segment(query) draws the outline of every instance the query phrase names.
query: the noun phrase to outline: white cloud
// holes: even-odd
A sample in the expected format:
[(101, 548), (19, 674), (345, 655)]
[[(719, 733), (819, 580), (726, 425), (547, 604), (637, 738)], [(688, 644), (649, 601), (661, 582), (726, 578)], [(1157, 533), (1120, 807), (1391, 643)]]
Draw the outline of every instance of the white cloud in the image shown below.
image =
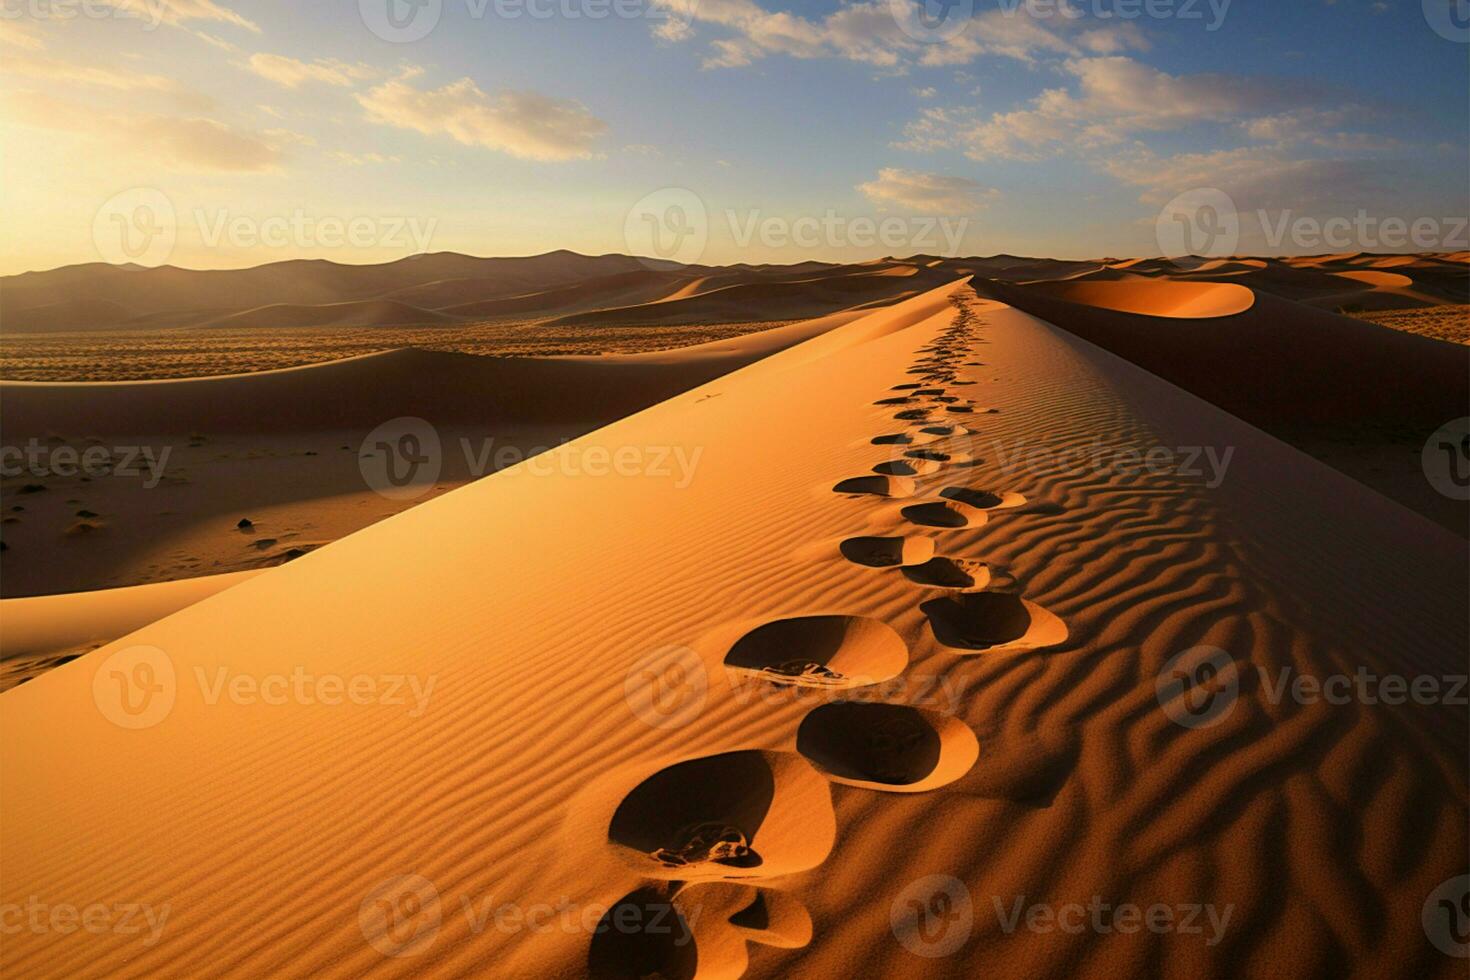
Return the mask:
[(839, 58), (899, 71), (911, 64), (926, 66), (964, 65), (990, 54), (1030, 63), (1040, 55), (1067, 56), (1146, 49), (1148, 41), (1134, 23), (1090, 28), (1076, 18), (1058, 18), (1050, 24), (1022, 13), (993, 10), (973, 16), (957, 36), (925, 43), (907, 34), (899, 25), (889, 0), (857, 0), (816, 21), (787, 12), (766, 10), (753, 0), (653, 0), (670, 14), (653, 32), (664, 41), (682, 42), (695, 36), (694, 24), (715, 25), (737, 35), (713, 40), (704, 68), (742, 67), (770, 54), (800, 58)]
[(488, 95), (467, 77), (437, 89), (418, 89), (409, 82), (419, 72), (411, 71), (356, 96), (370, 121), (432, 135), (445, 134), (466, 145), (482, 146), (525, 159), (557, 161), (594, 157), (594, 147), (608, 127), (582, 104), (527, 91), (503, 91)]
[(189, 21), (209, 21), (227, 24), (257, 33), (261, 32), (259, 26), (231, 9), (211, 0), (96, 0), (99, 5), (111, 7), (125, 17), (142, 19), (151, 24), (166, 24), (177, 26)]
[(44, 43), (37, 34), (34, 24), (0, 17), (0, 44), (30, 50), (41, 50), (45, 47)]
[(1229, 194), (1240, 211), (1287, 208), (1303, 210), (1320, 205), (1340, 205), (1343, 200), (1356, 200), (1385, 187), (1391, 168), (1371, 161), (1315, 158), (1303, 158), (1276, 147), (1241, 147), (1227, 150), (1159, 156), (1147, 150), (1135, 150), (1103, 162), (1104, 170), (1123, 183), (1140, 189), (1140, 201), (1158, 207), (1184, 191), (1204, 187), (1218, 188)]
[(0, 62), (0, 74), (42, 80), (50, 82), (111, 88), (121, 90), (146, 90), (167, 91), (178, 87), (172, 80), (160, 76), (128, 71), (116, 71), (99, 65), (70, 62), (26, 52), (8, 52)]
[(233, 172), (267, 172), (276, 170), (281, 162), (284, 131), (273, 136), (237, 129), (209, 117), (134, 113), (125, 111), (104, 111), (34, 92), (7, 92), (7, 117), (19, 125), (78, 134), (116, 151), (169, 164), (184, 169)]
[(998, 193), (968, 178), (912, 171), (896, 168), (885, 168), (880, 170), (876, 179), (859, 185), (857, 189), (874, 202), (927, 213), (969, 213), (985, 206)]
[(951, 147), (960, 148), (973, 159), (1036, 159), (1060, 152), (1116, 144), (1137, 133), (1179, 129), (1202, 122), (1238, 122), (1298, 106), (1314, 96), (1300, 87), (1293, 89), (1265, 80), (1218, 74), (1173, 76), (1124, 56), (1069, 59), (1063, 68), (1075, 81), (1075, 90), (1056, 88), (1045, 90), (1024, 108), (983, 117), (964, 109), (929, 109), (907, 127), (901, 147), (920, 151)]
[(372, 68), (364, 64), (351, 64), (334, 59), (318, 59), (310, 63), (284, 56), (266, 53), (255, 53), (249, 59), (247, 65), (249, 70), (262, 77), (288, 88), (295, 88), (305, 82), (314, 81), (335, 86), (350, 86), (355, 82), (371, 78), (376, 74)]

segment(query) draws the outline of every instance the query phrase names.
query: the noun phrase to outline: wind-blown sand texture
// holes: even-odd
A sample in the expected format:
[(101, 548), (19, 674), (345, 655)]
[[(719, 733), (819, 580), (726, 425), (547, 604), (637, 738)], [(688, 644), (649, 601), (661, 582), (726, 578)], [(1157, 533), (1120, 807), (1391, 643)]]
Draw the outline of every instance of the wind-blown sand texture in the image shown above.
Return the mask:
[[(1458, 976), (1464, 971), (1430, 945), (1419, 918), (1430, 892), (1466, 867), (1467, 713), (1463, 707), (1272, 700), (1277, 675), (1453, 675), (1466, 666), (1464, 541), (1189, 393), (1064, 330), (954, 284), (848, 321), (551, 451), (658, 445), (703, 449), (690, 484), (645, 478), (519, 480), (507, 469), (234, 586), (5, 694), (0, 720), (1, 900), (166, 902), (171, 911), (160, 938), (17, 933), (0, 947), (6, 975), (665, 976)], [(1208, 903), (1231, 912), (1223, 935), (1003, 930), (995, 904), (1089, 902)], [(196, 678), (228, 674), (410, 675), (431, 691), (422, 706), (210, 703)], [(973, 931), (947, 958), (919, 958), (894, 937), (889, 910), (919, 878), (955, 875), (972, 899)], [(583, 929), (502, 929), (464, 912), (506, 905), (603, 909), (681, 909), (693, 947)], [(1160, 673), (1171, 658), (1202, 644), (1220, 648), (1240, 696), (1215, 726), (1181, 726), (1160, 706)], [(109, 659), (142, 645), (159, 650), (178, 680), (169, 714), (151, 728), (123, 729), (97, 709), (136, 661)], [(1235, 447), (1228, 479), (1209, 489), (1197, 475), (1047, 462), (1100, 446), (1108, 453), (1185, 446)]]

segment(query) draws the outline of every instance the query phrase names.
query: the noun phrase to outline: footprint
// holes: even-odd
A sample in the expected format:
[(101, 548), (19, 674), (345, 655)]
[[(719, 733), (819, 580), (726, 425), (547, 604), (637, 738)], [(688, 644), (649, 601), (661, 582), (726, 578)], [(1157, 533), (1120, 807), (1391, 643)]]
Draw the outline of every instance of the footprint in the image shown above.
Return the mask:
[(723, 661), (727, 668), (782, 686), (829, 688), (849, 688), (870, 685), (897, 676), (908, 664), (908, 647), (896, 631), (878, 620), (859, 616), (824, 615), (789, 618), (766, 623), (744, 634), (728, 651)]
[(900, 396), (881, 399), (873, 403), (875, 406), (885, 406), (911, 404), (916, 400), (913, 397)]
[(932, 460), (918, 459), (906, 460), (888, 460), (873, 466), (874, 472), (883, 475), (899, 477), (910, 477), (931, 475), (941, 469), (942, 464)]
[(919, 429), (920, 433), (934, 436), (939, 438), (958, 437), (971, 434), (970, 430), (959, 424), (938, 424)]
[(970, 770), (979, 754), (978, 740), (968, 726), (954, 718), (904, 705), (861, 702), (837, 702), (816, 707), (802, 721), (797, 733), (797, 751), (835, 782), (864, 788), (901, 792), (920, 792), (932, 790), (961, 778)]
[(893, 416), (895, 420), (904, 421), (929, 421), (931, 409), (925, 408), (907, 410), (897, 413)]
[(991, 571), (985, 563), (972, 560), (934, 557), (925, 562), (909, 565), (902, 569), (904, 575), (911, 581), (924, 586), (961, 591), (978, 591), (988, 587), (992, 579)]
[(594, 933), (588, 958), (588, 976), (597, 980), (639, 980), (646, 977), (661, 977), (667, 980), (693, 980), (698, 971), (698, 950), (690, 923), (673, 899), (657, 886), (644, 886), (630, 893), (614, 904), (602, 918)]
[(975, 466), (978, 461), (967, 453), (957, 452), (949, 453), (932, 449), (916, 448), (905, 451), (904, 455), (910, 458), (930, 461), (957, 467)]
[(931, 502), (906, 506), (901, 511), (901, 515), (907, 520), (919, 526), (952, 529), (983, 526), (989, 520), (986, 511), (955, 502)]
[(906, 477), (877, 475), (849, 478), (838, 483), (832, 489), (833, 493), (852, 495), (869, 495), (890, 498), (904, 498), (913, 496), (917, 488), (913, 479)]
[(990, 491), (956, 486), (942, 489), (938, 494), (943, 498), (961, 503), (974, 508), (986, 510), (997, 510), (1017, 508), (1025, 505), (1026, 499), (1023, 495), (1010, 492), (999, 494)]
[(997, 592), (976, 592), (935, 599), (922, 603), (920, 607), (928, 619), (935, 637), (941, 644), (955, 649), (996, 652), (1046, 648), (1064, 642), (1069, 634), (1066, 626), (1059, 618), (1038, 606), (1011, 593)]
[(908, 433), (897, 433), (877, 436), (871, 440), (871, 444), (876, 445), (911, 445), (914, 441), (914, 436)]
[(622, 800), (608, 825), (608, 837), (621, 858), (645, 877), (669, 881), (748, 880), (806, 871), (824, 862), (834, 845), (836, 829), (828, 782), (796, 755), (748, 749), (679, 762), (649, 776)]
[(885, 445), (918, 446), (937, 441), (940, 437), (932, 433), (917, 432), (901, 432), (881, 435), (873, 438), (870, 443), (874, 445)]
[(793, 950), (809, 944), (813, 934), (812, 917), (799, 900), (781, 891), (734, 883), (715, 882), (673, 887), (671, 895), (652, 887), (640, 888), (616, 903), (598, 924), (589, 955), (587, 975), (598, 980), (638, 980), (649, 977), (684, 980), (695, 978), (736, 978), (743, 975), (749, 967), (749, 943)]
[(853, 563), (874, 568), (881, 568), (923, 564), (933, 557), (935, 542), (933, 538), (919, 537), (855, 537), (842, 541), (838, 548), (845, 559)]

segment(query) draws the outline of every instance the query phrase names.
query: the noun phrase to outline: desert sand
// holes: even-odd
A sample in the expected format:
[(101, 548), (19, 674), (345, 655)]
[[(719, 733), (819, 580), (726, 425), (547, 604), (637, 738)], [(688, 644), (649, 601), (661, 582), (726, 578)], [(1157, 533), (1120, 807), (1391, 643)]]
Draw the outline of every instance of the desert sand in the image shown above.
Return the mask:
[[(1463, 676), (1467, 660), (1465, 539), (1262, 431), (1195, 369), (1221, 331), (1296, 305), (1252, 283), (1248, 309), (1234, 290), (1097, 304), (1019, 285), (950, 277), (948, 282), (892, 303), (729, 343), (721, 352), (644, 355), (603, 366), (640, 379), (611, 420), (590, 420), (592, 365), (433, 363), (458, 382), (488, 370), (523, 397), (555, 376), (557, 416), (586, 428), (531, 461), (469, 483), (201, 599), (5, 693), (0, 720), (0, 900), (136, 903), (167, 916), (155, 933), (15, 933), (0, 948), (6, 975), (663, 976), (1460, 976), (1459, 963), (1431, 946), (1421, 918), (1437, 887), (1466, 868), (1469, 748), (1464, 704), (1279, 698), (1279, 678)], [(433, 392), (381, 384), (361, 399), (321, 398), (311, 377), (373, 375), (386, 362), (368, 358), (262, 376), (86, 389), (6, 386), (6, 426), (159, 430), (179, 406), (258, 406), (261, 425), (346, 426), (360, 407), (396, 412)], [(1278, 342), (1280, 357), (1328, 358), (1448, 379), (1465, 350), (1324, 312)], [(1038, 930), (1006, 924), (1013, 908), (1094, 903), (1213, 909), (1200, 931)], [(678, 448), (699, 464), (686, 484), (646, 469), (589, 478), (579, 459)], [(1428, 413), (1459, 391), (1393, 393), (1344, 385), (1330, 409)], [(1307, 419), (1323, 391), (1286, 372), (1251, 392), (1274, 412)], [(1136, 461), (1189, 446), (1230, 451), (1228, 477)], [(1114, 318), (1144, 325), (1166, 356), (1152, 365), (1120, 357), (1131, 335)], [(1205, 690), (1170, 687), (1202, 657), (1217, 671)], [(593, 926), (663, 915), (672, 935)], [(444, 420), (466, 422), (463, 388), (444, 383)], [(259, 695), (279, 678), (307, 686), (283, 704)], [(1161, 341), (1172, 331), (1196, 338), (1193, 358)], [(1142, 275), (1096, 263), (1097, 278)]]

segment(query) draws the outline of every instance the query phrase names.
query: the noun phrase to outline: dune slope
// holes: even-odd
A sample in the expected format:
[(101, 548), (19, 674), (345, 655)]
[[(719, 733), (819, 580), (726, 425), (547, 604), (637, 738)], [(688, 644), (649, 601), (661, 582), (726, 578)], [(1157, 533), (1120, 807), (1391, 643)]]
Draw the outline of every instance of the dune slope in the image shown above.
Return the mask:
[[(227, 590), (6, 694), (0, 717), (0, 899), (84, 903), (105, 896), (170, 911), (157, 935), (17, 933), (0, 950), (6, 974), (497, 976), (1002, 976), (1457, 975), (1459, 964), (1430, 946), (1419, 917), (1434, 888), (1465, 869), (1467, 752), (1463, 706), (1273, 701), (1263, 676), (1464, 672), (1466, 567), (1460, 540), (1147, 372), (1017, 310), (946, 287), (856, 320), (548, 453), (546, 475), (511, 468)], [(1221, 934), (1005, 929), (995, 910), (1025, 903), (1085, 903), (1229, 909)], [(1053, 460), (1192, 445), (1236, 448), (1226, 477)], [(221, 683), (299, 675), (361, 678), (359, 704), (302, 696), (270, 704)], [(929, 875), (949, 876), (969, 926), (948, 951), (905, 916), (927, 904)], [(610, 908), (667, 911), (674, 904), (694, 944), (594, 927)], [(1206, 644), (1237, 687), (1167, 693), (1171, 660)], [(1209, 725), (1176, 723), (1181, 700), (1222, 697)], [(687, 482), (655, 467), (654, 453), (699, 460)], [(588, 463), (623, 451), (636, 465), (597, 476)]]

